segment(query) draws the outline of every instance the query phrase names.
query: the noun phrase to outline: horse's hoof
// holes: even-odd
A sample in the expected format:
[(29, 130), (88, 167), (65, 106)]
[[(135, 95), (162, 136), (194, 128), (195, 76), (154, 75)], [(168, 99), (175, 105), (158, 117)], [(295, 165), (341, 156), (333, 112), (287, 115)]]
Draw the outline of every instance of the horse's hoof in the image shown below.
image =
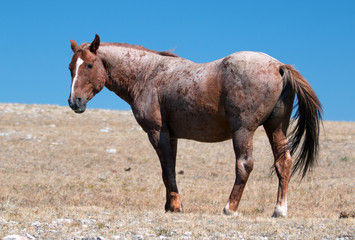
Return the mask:
[(183, 213), (184, 211), (183, 212), (183, 207), (182, 206), (178, 208), (174, 208), (172, 207), (164, 209), (166, 210), (166, 212), (180, 213)]
[(279, 206), (276, 206), (274, 212), (272, 216), (274, 218), (287, 218), (287, 209), (284, 208)]
[(223, 214), (229, 216), (231, 216), (240, 217), (241, 215), (239, 212), (231, 210), (229, 207), (229, 200), (228, 202), (224, 208), (223, 210)]
[(179, 213), (183, 213), (183, 207), (178, 208), (170, 209), (170, 212)]
[(183, 206), (181, 202), (180, 197), (177, 193), (172, 192), (169, 194), (170, 200), (171, 201), (167, 203), (165, 207), (165, 210), (168, 212), (183, 212)]

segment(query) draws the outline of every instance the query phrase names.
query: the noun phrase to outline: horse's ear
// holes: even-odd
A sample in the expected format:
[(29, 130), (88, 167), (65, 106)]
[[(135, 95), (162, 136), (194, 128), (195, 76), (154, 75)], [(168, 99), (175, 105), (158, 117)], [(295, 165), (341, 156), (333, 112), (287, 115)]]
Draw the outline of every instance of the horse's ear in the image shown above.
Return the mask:
[(70, 40), (71, 44), (71, 48), (74, 53), (79, 49), (77, 48), (79, 48), (77, 43), (73, 40)]
[(96, 54), (97, 51), (100, 45), (100, 38), (96, 33), (95, 38), (91, 44), (90, 47), (90, 51)]

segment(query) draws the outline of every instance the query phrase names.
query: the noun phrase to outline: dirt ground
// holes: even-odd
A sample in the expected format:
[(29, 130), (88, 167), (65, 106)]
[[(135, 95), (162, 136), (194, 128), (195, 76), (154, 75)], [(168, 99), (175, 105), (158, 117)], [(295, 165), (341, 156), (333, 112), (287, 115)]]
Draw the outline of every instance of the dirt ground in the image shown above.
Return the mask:
[(321, 132), (318, 165), (301, 183), (299, 176), (291, 179), (288, 201), (288, 219), (271, 219), (276, 200), (277, 178), (272, 172), (273, 156), (263, 128), (259, 128), (254, 138), (254, 169), (250, 177), (239, 207), (241, 217), (228, 217), (221, 214), (223, 208), (226, 203), (234, 181), (234, 155), (231, 141), (209, 144), (179, 139), (177, 162), (178, 184), (185, 210), (183, 214), (164, 213), (165, 189), (162, 181), (159, 161), (145, 134), (135, 121), (131, 112), (88, 109), (84, 114), (74, 114), (69, 107), (41, 105), (0, 104), (0, 238), (11, 235), (17, 235), (29, 239), (355, 239), (355, 219), (353, 215), (355, 200), (355, 122), (325, 122)]

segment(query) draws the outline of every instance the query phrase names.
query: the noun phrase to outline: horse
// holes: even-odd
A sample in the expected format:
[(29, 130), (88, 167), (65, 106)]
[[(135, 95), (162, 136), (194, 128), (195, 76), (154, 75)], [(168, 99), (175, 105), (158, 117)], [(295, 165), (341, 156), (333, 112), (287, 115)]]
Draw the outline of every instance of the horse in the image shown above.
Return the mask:
[[(253, 148), (253, 136), (257, 128), (262, 125), (270, 142), (274, 158), (274, 168), (278, 178), (277, 200), (272, 217), (287, 217), (287, 194), (289, 180), (294, 173), (302, 174), (302, 179), (315, 164), (319, 150), (319, 130), (322, 119), (322, 106), (314, 91), (302, 75), (290, 65), (286, 65), (264, 53), (247, 51), (237, 52), (216, 61), (205, 63), (195, 63), (169, 52), (160, 52), (147, 49), (141, 46), (118, 43), (101, 43), (97, 33), (92, 43), (84, 43), (79, 46), (74, 40), (70, 40), (73, 54), (69, 67), (72, 79), (68, 104), (75, 113), (83, 113), (88, 102), (105, 87), (115, 93), (129, 104), (137, 122), (147, 134), (150, 142), (159, 158), (162, 170), (162, 177), (166, 190), (165, 211), (182, 212), (183, 208), (176, 181), (176, 174), (175, 170), (178, 139), (188, 139), (203, 142), (218, 142), (232, 139), (235, 156), (235, 181), (227, 203), (223, 210), (223, 214), (238, 216), (237, 209), (250, 173), (253, 169), (254, 161), (252, 156)], [(294, 117), (295, 126), (288, 138), (287, 131), (290, 124), (293, 107), (297, 107)], [(297, 104), (293, 103), (297, 94)], [(291, 156), (295, 158), (293, 166)]]

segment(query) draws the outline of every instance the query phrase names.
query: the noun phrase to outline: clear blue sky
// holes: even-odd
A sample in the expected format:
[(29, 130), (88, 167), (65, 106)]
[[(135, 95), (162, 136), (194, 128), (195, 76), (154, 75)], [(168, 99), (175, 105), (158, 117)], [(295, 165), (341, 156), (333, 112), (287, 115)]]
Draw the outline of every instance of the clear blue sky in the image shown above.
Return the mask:
[[(206, 62), (218, 59), (237, 51), (245, 50), (262, 51), (287, 64), (293, 64), (310, 83), (318, 95), (324, 107), (326, 120), (341, 121), (355, 121), (355, 0), (291, 1), (140, 1), (89, 1), (4, 1), (0, 5), (0, 102), (4, 103), (53, 104), (66, 106), (69, 93), (71, 80), (68, 65), (72, 56), (69, 39), (74, 39), (79, 43), (92, 41), (96, 33), (100, 35), (102, 41), (113, 42), (123, 42), (142, 45), (153, 50), (163, 50), (176, 49), (175, 53), (182, 57), (198, 62)], [(122, 109), (127, 111), (130, 107), (114, 94), (105, 89), (89, 102), (88, 108)]]

